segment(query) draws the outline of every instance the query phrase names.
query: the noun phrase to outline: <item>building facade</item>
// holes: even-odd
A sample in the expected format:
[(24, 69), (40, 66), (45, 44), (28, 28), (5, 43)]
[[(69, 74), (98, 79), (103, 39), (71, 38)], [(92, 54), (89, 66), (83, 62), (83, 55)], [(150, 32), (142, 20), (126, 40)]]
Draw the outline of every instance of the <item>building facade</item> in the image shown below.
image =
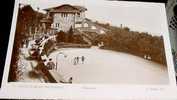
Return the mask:
[(52, 29), (54, 29), (59, 32), (59, 31), (63, 31), (65, 32), (69, 31), (72, 26), (72, 30), (73, 29), (80, 27), (83, 27), (84, 22), (85, 18), (85, 11), (87, 11), (87, 9), (83, 7), (79, 6), (74, 6), (67, 4), (66, 4), (56, 7), (45, 9), (43, 10), (47, 11), (47, 15), (51, 17), (52, 21), (51, 26)]

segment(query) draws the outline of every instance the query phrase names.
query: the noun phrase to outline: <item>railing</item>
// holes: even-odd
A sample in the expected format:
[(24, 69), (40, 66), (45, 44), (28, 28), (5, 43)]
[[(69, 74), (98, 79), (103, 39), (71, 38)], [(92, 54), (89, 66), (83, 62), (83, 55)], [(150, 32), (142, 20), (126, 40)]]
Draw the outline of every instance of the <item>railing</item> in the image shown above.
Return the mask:
[[(46, 82), (57, 83), (57, 82), (64, 83), (69, 83), (67, 82), (64, 80), (63, 80), (62, 76), (58, 77), (56, 77), (56, 72), (54, 71), (49, 70), (44, 63), (45, 62), (43, 62), (40, 68), (40, 70), (43, 72), (41, 73), (43, 77)], [(59, 49), (60, 48), (89, 48), (92, 46), (88, 44), (82, 44), (66, 43), (57, 43), (59, 44), (55, 44), (51, 46), (52, 47), (48, 49), (47, 52), (44, 53), (47, 53), (42, 55), (48, 55), (55, 50)], [(45, 44), (50, 40), (55, 38), (55, 36), (51, 36), (46, 39), (41, 41), (39, 45), (40, 46), (44, 47)], [(42, 56), (38, 57), (41, 59), (42, 62)], [(41, 55), (40, 53), (39, 55)]]

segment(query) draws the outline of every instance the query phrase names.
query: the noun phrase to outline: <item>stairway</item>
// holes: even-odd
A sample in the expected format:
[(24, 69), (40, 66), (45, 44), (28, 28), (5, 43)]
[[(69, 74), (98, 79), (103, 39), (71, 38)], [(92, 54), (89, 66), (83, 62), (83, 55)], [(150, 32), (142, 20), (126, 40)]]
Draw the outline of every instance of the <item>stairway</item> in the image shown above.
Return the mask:
[(74, 30), (79, 33), (82, 37), (84, 41), (88, 43), (90, 45), (92, 45), (92, 39), (91, 41), (92, 37), (87, 34), (86, 34), (82, 31), (79, 29)]
[(82, 35), (83, 40), (89, 44), (90, 45), (92, 45), (92, 43), (89, 39)]

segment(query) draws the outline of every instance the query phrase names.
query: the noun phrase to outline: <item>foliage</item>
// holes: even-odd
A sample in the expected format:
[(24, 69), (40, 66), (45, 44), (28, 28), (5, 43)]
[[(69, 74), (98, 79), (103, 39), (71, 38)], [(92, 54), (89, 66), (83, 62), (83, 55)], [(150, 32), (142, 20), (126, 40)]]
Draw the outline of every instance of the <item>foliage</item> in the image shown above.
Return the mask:
[(97, 36), (93, 42), (94, 45), (96, 45), (101, 42), (105, 43), (104, 44), (104, 47), (101, 48), (105, 49), (109, 49), (113, 50), (118, 51), (129, 53), (142, 57), (144, 57), (144, 55), (147, 55), (151, 57), (151, 60), (157, 62), (161, 64), (166, 64), (165, 51), (164, 49), (163, 38), (162, 36), (153, 36), (148, 33), (142, 32), (138, 32), (130, 31), (130, 29), (128, 27), (122, 28), (111, 26), (109, 26), (105, 24), (102, 24), (98, 23), (102, 26), (110, 30), (107, 34), (102, 34)]
[(68, 43), (73, 43), (82, 44), (86, 44), (86, 42), (85, 42), (80, 34), (74, 34), (74, 32), (72, 28), (70, 28), (70, 29), (67, 33), (62, 31), (58, 32), (56, 37), (57, 43), (63, 42)]
[(73, 36), (74, 34), (72, 26), (68, 32), (68, 41), (69, 43), (73, 42), (73, 38), (74, 40)]
[(81, 35), (75, 35), (74, 34), (73, 41), (72, 43), (81, 44), (87, 44), (83, 39)]
[(56, 39), (58, 43), (63, 42), (67, 41), (66, 40), (66, 37), (65, 32), (61, 31), (57, 33)]
[(16, 72), (17, 72), (18, 65), (17, 67), (17, 65), (19, 57), (19, 51), (20, 53), (19, 49), (22, 45), (24, 40), (29, 36), (29, 27), (31, 27), (31, 32), (34, 33), (35, 27), (36, 27), (40, 24), (36, 24), (40, 22), (39, 21), (43, 16), (43, 14), (39, 13), (38, 12), (33, 10), (31, 6), (27, 5), (27, 6), (22, 7), (24, 8), (19, 8), (19, 11), (17, 19), (17, 24), (16, 29), (13, 49), (11, 63), (10, 71), (8, 81), (16, 81), (18, 77)]
[(43, 52), (45, 52), (45, 54), (48, 54), (49, 49), (51, 49), (54, 44), (55, 44), (53, 40), (48, 40), (47, 43), (45, 43), (44, 47)]
[(30, 71), (29, 71), (28, 75), (30, 76), (28, 77), (35, 79), (35, 78), (39, 78), (41, 76), (38, 74), (33, 70), (32, 70)]

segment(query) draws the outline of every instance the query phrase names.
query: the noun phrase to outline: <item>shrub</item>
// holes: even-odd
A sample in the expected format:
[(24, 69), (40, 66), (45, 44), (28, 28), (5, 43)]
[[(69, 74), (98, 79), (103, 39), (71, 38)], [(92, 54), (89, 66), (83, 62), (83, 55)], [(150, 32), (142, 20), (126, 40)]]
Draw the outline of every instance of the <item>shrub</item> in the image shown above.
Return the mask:
[(41, 76), (38, 74), (33, 70), (31, 72), (30, 70), (28, 74), (30, 78), (39, 78)]
[(48, 40), (48, 41), (44, 46), (43, 52), (46, 54), (48, 54), (48, 52), (52, 47), (55, 43), (53, 40)]
[(57, 33), (56, 39), (58, 43), (62, 42), (66, 42), (66, 36), (65, 32), (61, 31)]
[(74, 41), (73, 35), (74, 35), (73, 29), (72, 26), (68, 32), (68, 42), (70, 42), (70, 43)]

